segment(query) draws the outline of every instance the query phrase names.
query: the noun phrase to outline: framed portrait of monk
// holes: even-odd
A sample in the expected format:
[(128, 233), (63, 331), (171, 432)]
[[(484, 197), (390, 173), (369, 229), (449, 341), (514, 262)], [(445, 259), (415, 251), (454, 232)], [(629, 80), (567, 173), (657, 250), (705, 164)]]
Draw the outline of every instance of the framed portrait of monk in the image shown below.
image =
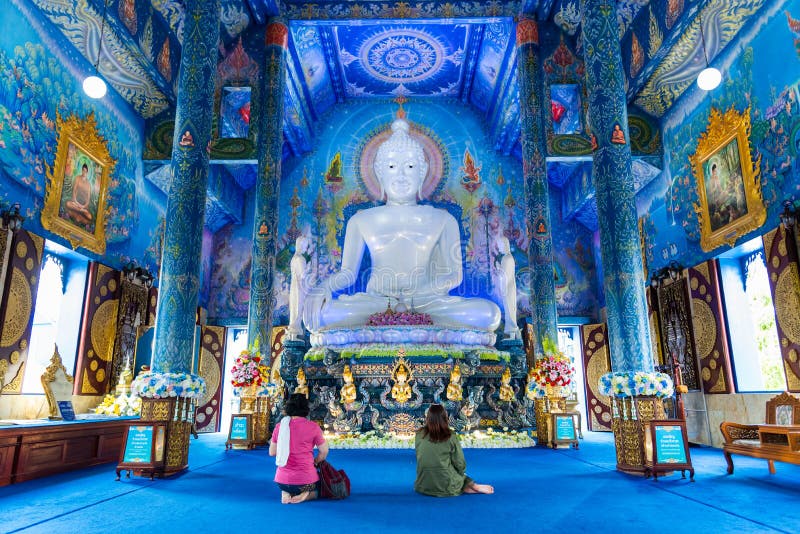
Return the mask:
[(690, 157), (697, 184), (699, 202), (695, 206), (700, 225), (701, 246), (704, 251), (710, 251), (724, 244), (732, 246), (739, 237), (761, 226), (767, 218), (760, 183), (760, 154), (756, 161), (752, 160), (749, 143), (751, 125), (749, 108), (740, 113), (734, 107), (723, 113), (716, 108), (712, 108), (707, 129), (700, 137), (695, 154)]
[(109, 177), (115, 162), (111, 159), (107, 144), (97, 131), (94, 115), (90, 114), (85, 120), (72, 115), (66, 119), (57, 116), (57, 133), (58, 139), (55, 161), (52, 167), (47, 165), (47, 183), (44, 207), (41, 214), (43, 227), (67, 240), (73, 248), (81, 247), (99, 254), (104, 253), (106, 245), (105, 234), (105, 220), (107, 192)]

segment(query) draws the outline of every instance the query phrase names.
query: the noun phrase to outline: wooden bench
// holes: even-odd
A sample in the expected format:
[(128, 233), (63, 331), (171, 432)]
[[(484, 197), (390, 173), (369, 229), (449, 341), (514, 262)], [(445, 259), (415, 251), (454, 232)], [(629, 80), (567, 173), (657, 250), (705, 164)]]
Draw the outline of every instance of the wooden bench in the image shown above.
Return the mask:
[(766, 402), (766, 424), (748, 425), (730, 422), (721, 423), (720, 428), (724, 439), (723, 450), (727, 465), (727, 474), (732, 474), (734, 469), (731, 454), (744, 455), (768, 460), (769, 473), (775, 474), (774, 460), (800, 465), (800, 399), (785, 392)]

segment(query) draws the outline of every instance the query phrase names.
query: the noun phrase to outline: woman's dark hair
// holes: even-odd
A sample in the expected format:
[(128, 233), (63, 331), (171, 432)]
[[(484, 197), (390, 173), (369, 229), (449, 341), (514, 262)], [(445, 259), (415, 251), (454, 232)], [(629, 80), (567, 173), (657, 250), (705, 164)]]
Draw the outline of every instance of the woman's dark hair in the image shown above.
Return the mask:
[(287, 416), (307, 417), (310, 413), (309, 402), (305, 395), (301, 393), (295, 393), (290, 395), (285, 405), (284, 410)]
[(431, 442), (435, 443), (447, 441), (451, 437), (452, 433), (449, 427), (449, 422), (447, 413), (443, 406), (439, 404), (432, 404), (428, 409), (426, 414), (425, 423), (422, 429)]

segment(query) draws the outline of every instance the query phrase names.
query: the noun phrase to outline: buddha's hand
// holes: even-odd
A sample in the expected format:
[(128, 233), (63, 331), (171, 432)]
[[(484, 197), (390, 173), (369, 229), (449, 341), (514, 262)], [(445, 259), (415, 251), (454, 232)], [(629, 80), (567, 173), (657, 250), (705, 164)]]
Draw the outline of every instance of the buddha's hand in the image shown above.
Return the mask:
[(322, 326), (324, 311), (329, 305), (332, 299), (332, 293), (328, 288), (323, 285), (312, 288), (306, 298), (304, 310), (304, 318), (307, 328), (312, 331), (318, 330)]

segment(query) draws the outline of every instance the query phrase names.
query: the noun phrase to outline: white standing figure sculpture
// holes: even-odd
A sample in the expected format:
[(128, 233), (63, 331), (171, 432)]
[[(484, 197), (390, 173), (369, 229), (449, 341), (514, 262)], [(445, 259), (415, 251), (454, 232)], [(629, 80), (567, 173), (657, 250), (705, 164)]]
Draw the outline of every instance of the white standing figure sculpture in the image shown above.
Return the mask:
[[(500, 309), (492, 302), (484, 299), (450, 296), (449, 291), (460, 284), (463, 276), (459, 227), (455, 218), (446, 210), (416, 203), (429, 168), (421, 144), (409, 135), (409, 123), (401, 118), (392, 123), (392, 136), (377, 149), (374, 170), (386, 198), (386, 204), (356, 212), (348, 221), (345, 232), (341, 269), (312, 290), (306, 301), (304, 320), (310, 331), (315, 332), (325, 328), (343, 328), (364, 326), (371, 314), (384, 311), (389, 300), (412, 303), (415, 311), (429, 314), (435, 324), (494, 332), (500, 321)], [(372, 267), (365, 292), (333, 298), (331, 294), (353, 286), (366, 248), (370, 253)]]
[(288, 339), (297, 340), (303, 333), (302, 322), (304, 303), (312, 282), (310, 275), (312, 263), (310, 255), (311, 251), (311, 240), (305, 236), (301, 236), (296, 239), (295, 252), (290, 263), (291, 277), (289, 295), (289, 312), (290, 318), (286, 333)]
[(503, 306), (504, 316), (504, 334), (510, 339), (519, 339), (521, 334), (517, 324), (517, 297), (515, 265), (515, 261), (511, 253), (509, 240), (504, 236), (500, 235), (495, 237), (493, 245), (496, 251), (495, 269), (497, 270), (498, 290)]

